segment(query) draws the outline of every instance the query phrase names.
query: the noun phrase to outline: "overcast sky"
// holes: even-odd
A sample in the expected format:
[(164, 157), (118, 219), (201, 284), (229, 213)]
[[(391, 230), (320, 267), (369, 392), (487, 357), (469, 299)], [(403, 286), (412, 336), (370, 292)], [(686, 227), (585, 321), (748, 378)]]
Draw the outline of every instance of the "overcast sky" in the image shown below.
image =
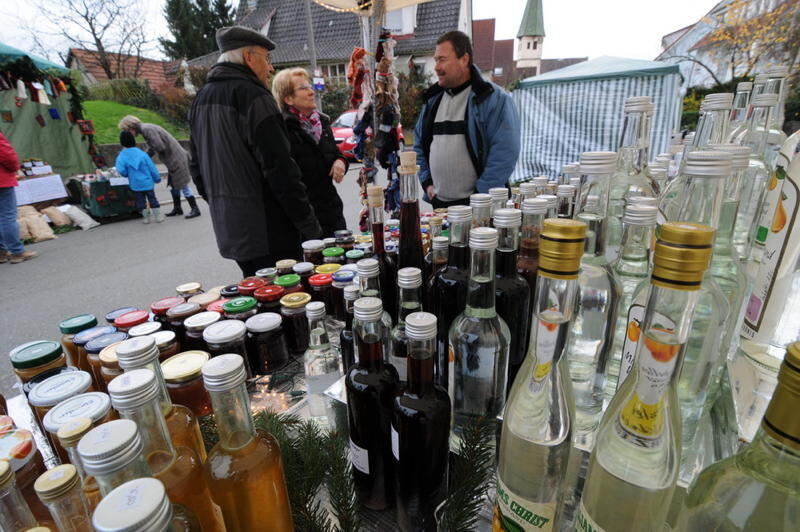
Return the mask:
[[(665, 34), (697, 21), (716, 4), (719, 0), (543, 0), (545, 33), (543, 57), (550, 58), (609, 55), (645, 59), (652, 59), (660, 52), (660, 39)], [(526, 0), (473, 0), (473, 19), (496, 18), (496, 39), (511, 39), (516, 37)], [(36, 13), (29, 0), (0, 0), (0, 19), (5, 22), (0, 30), (0, 42), (28, 50), (33, 46), (30, 37), (18, 27), (21, 20), (35, 21)], [(167, 31), (161, 10), (165, 0), (141, 0), (143, 15), (154, 23), (150, 27), (154, 37), (164, 36)], [(56, 59), (58, 55), (53, 54), (50, 59)]]

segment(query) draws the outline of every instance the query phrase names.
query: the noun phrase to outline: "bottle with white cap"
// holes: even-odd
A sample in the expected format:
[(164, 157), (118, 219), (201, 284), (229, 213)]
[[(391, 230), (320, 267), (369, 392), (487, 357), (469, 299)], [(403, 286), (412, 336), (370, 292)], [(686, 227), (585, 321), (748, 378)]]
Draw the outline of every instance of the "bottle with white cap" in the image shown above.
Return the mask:
[(347, 397), (350, 455), (357, 498), (361, 504), (372, 510), (382, 510), (395, 504), (394, 460), (391, 447), (391, 422), (393, 402), (398, 390), (398, 374), (393, 365), (384, 362), (383, 346), (390, 332), (381, 319), (383, 312), (381, 299), (373, 297), (363, 297), (355, 301), (355, 317), (353, 329), (359, 360), (346, 374), (345, 383)]
[[(517, 271), (527, 282), (532, 296), (535, 292), (537, 277), (540, 237), (547, 210), (547, 201), (540, 198), (533, 198), (523, 202), (521, 206), (522, 214), (522, 224), (517, 264)], [(529, 301), (529, 316), (533, 316), (533, 296)]]
[(336, 382), (343, 374), (342, 370), (339, 350), (330, 343), (325, 321), (326, 315), (325, 303), (318, 301), (313, 301), (306, 306), (306, 313), (309, 323), (310, 338), (308, 347), (304, 355), (305, 381), (310, 417), (323, 427), (327, 427), (329, 420), (333, 419), (328, 400), (323, 392)]
[(172, 530), (173, 509), (163, 483), (156, 479), (150, 478), (140, 478), (126, 482), (115, 489), (98, 505), (92, 517), (92, 527), (97, 532), (132, 532), (136, 531), (159, 532), (167, 532)]
[(559, 184), (574, 184), (572, 179), (580, 179), (579, 166), (579, 162), (573, 162), (562, 165), (561, 172), (561, 179)]
[[(384, 196), (383, 188), (379, 186), (367, 186), (367, 199), (369, 210), (369, 220), (373, 243), (373, 258), (378, 261), (380, 276), (380, 285), (388, 287), (392, 287), (396, 276), (397, 265), (393, 255), (386, 252), (384, 240), (383, 206)], [(392, 315), (396, 306), (396, 295), (393, 291), (389, 291), (381, 297), (387, 303)]]
[(183, 446), (174, 446), (169, 436), (159, 400), (159, 388), (156, 377), (152, 370), (143, 368), (128, 371), (112, 380), (107, 387), (113, 406), (119, 413), (121, 417), (135, 422), (140, 432), (143, 443), (143, 453), (154, 477), (162, 481), (172, 502), (183, 505), (196, 515), (204, 530), (224, 531), (225, 527), (220, 509), (211, 497), (206, 475), (199, 457), (193, 449)]
[(276, 440), (272, 435), (254, 426), (249, 396), (247, 392), (244, 360), (239, 354), (226, 354), (212, 358), (202, 368), (203, 382), (211, 398), (220, 441), (210, 451), (206, 467), (212, 498), (219, 503), (228, 530), (272, 530), (284, 532), (292, 532), (293, 526), (280, 450)]
[(503, 209), (495, 212), (495, 227), (498, 232), (498, 243), (495, 257), (496, 265), (495, 288), (495, 305), (497, 313), (506, 322), (510, 333), (508, 381), (507, 390), (508, 392), (527, 353), (530, 330), (530, 312), (532, 293), (529, 282), (517, 272), (519, 235), (522, 222), (522, 211), (515, 209)]
[(537, 197), (538, 196), (544, 194), (549, 194), (549, 190), (548, 187), (549, 181), (547, 176), (538, 176), (533, 178), (532, 183), (534, 184)]
[(7, 460), (0, 460), (0, 529), (16, 531), (25, 529), (36, 526), (37, 522), (15, 481), (15, 474), (10, 462)]
[(558, 185), (557, 194), (557, 198), (558, 202), (557, 207), (557, 218), (572, 218), (575, 200), (576, 187), (574, 185), (566, 184), (564, 185)]
[(739, 82), (736, 87), (736, 91), (733, 102), (730, 124), (730, 131), (724, 141), (726, 142), (732, 142), (736, 135), (744, 126), (746, 122), (747, 112), (751, 95), (753, 88), (753, 82)]
[(547, 201), (547, 218), (557, 218), (557, 213), (558, 201), (557, 196), (548, 193), (538, 194), (537, 198), (543, 199)]
[(587, 226), (584, 255), (581, 260), (578, 301), (568, 341), (566, 355), (576, 403), (575, 444), (583, 450), (591, 450), (594, 434), (602, 412), (605, 375), (612, 347), (613, 334), (621, 289), (611, 270), (605, 251), (606, 238), (608, 225), (607, 216), (611, 178), (617, 168), (617, 154), (613, 152), (584, 152), (581, 156), (580, 170), (582, 175), (581, 195), (575, 219), (584, 222)]
[(451, 404), (446, 389), (435, 383), (434, 372), (437, 319), (435, 315), (425, 312), (415, 312), (407, 315), (405, 319), (408, 348), (408, 385), (399, 396), (394, 399), (391, 433), (392, 452), (395, 460), (397, 494), (397, 516), (401, 530), (436, 530), (435, 510), (447, 496), (447, 487)]
[(104, 496), (120, 485), (135, 478), (152, 476), (152, 472), (143, 455), (143, 443), (136, 423), (127, 419), (116, 419), (91, 429), (82, 436), (77, 445), (77, 451), (88, 479), (95, 478), (100, 495)]
[(495, 306), (495, 251), (498, 245), (498, 230), (480, 226), (471, 230), (469, 240), (471, 252), (470, 273), (465, 310), (452, 323), (449, 333), (449, 393), (453, 402), (453, 420), (450, 442), (451, 450), (455, 452), (459, 449), (463, 430), (479, 419), (492, 423), (502, 411), (505, 403), (508, 373), (510, 332), (506, 323), (497, 313)]
[(700, 113), (695, 134), (690, 145), (686, 147), (684, 155), (690, 151), (698, 151), (706, 148), (711, 143), (721, 143), (728, 137), (730, 125), (731, 112), (734, 95), (730, 93), (713, 93), (705, 96), (700, 107)]
[[(392, 280), (392, 285), (384, 286), (379, 276), (379, 265), (375, 259), (363, 259), (357, 262), (359, 285), (360, 288), (359, 297), (374, 297), (380, 299), (386, 306), (390, 301), (397, 301), (397, 293), (394, 284), (397, 281)], [(397, 317), (392, 314), (396, 314), (397, 309), (396, 307), (390, 315), (389, 309), (384, 307), (382, 320), (388, 332), (390, 331)], [(387, 334), (384, 338), (385, 342), (384, 347), (384, 354), (387, 362), (391, 352), (391, 344)], [(384, 295), (390, 293), (394, 294), (392, 298), (384, 298)]]
[(537, 186), (533, 181), (527, 181), (519, 184), (519, 188), (521, 197), (520, 203), (524, 202), (524, 200), (534, 198), (538, 195)]
[(422, 311), (421, 294), (422, 278), (419, 268), (401, 268), (398, 272), (398, 277), (397, 281), (399, 297), (398, 322), (391, 330), (390, 337), (392, 346), (389, 361), (398, 370), (399, 381), (402, 386), (406, 383), (407, 367), (408, 338), (405, 333), (405, 319), (410, 313)]
[[(93, 423), (92, 419), (85, 417), (76, 417), (69, 420), (58, 429), (57, 436), (62, 446), (66, 451), (69, 457), (69, 462), (74, 465), (81, 482), (82, 491), (90, 512), (93, 510), (102, 497), (96, 479), (92, 476), (87, 475), (77, 448), (79, 442), (82, 437), (91, 430)], [(110, 399), (106, 398), (110, 406)]]
[[(447, 264), (448, 257), (449, 239), (445, 236), (437, 236), (432, 239), (431, 246), (431, 251), (427, 254), (425, 258), (428, 275), (424, 280), (424, 284), (428, 284), (432, 281), (433, 275), (436, 272)], [(427, 296), (428, 291), (427, 287), (424, 291), (426, 296)]]
[(764, 88), (764, 93), (774, 94), (778, 97), (771, 113), (767, 151), (765, 157), (768, 164), (774, 167), (780, 150), (787, 137), (783, 130), (785, 115), (784, 109), (787, 92), (787, 78), (790, 72), (789, 66), (784, 65), (777, 65), (767, 68), (766, 73), (768, 80)]
[(355, 354), (355, 349), (352, 329), (354, 316), (354, 303), (359, 297), (359, 287), (354, 284), (345, 287), (343, 296), (345, 307), (345, 326), (341, 329), (339, 342), (342, 360), (342, 371), (346, 374), (349, 369), (356, 361)]
[(472, 210), (472, 227), (489, 227), (491, 223), (492, 205), (492, 198), (489, 194), (475, 193), (470, 196), (470, 206)]
[(488, 192), (491, 197), (492, 205), (492, 214), (497, 210), (505, 207), (506, 203), (509, 198), (509, 189), (506, 187), (495, 187), (489, 189)]

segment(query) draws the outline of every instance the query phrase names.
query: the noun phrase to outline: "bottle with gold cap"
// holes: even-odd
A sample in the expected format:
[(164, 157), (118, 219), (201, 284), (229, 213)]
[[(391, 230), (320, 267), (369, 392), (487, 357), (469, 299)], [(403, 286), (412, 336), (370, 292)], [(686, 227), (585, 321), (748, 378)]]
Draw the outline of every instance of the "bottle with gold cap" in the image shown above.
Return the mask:
[(534, 299), (531, 339), (525, 360), (514, 382), (505, 408), (497, 474), (497, 492), (493, 528), (497, 530), (554, 530), (560, 487), (564, 479), (570, 455), (574, 413), (571, 384), (563, 355), (578, 287), (578, 277), (586, 230), (585, 223), (566, 219), (546, 219), (540, 236), (538, 277)]
[(701, 224), (672, 222), (661, 225), (655, 247), (654, 265), (642, 326), (635, 332), (639, 337), (632, 371), (610, 403), (597, 432), (575, 525), (577, 530), (623, 530), (662, 531), (678, 475), (681, 451), (681, 411), (677, 396), (678, 379), (702, 280), (711, 260), (714, 230)]
[(51, 469), (39, 476), (34, 484), (34, 488), (39, 498), (47, 506), (60, 532), (92, 532), (91, 521), (89, 515), (90, 510), (87, 503), (82, 495), (81, 482), (75, 466), (71, 464), (64, 464)]
[(798, 525), (797, 517), (800, 510), (800, 416), (796, 415), (800, 402), (800, 343), (789, 344), (777, 378), (778, 383), (754, 440), (737, 454), (711, 465), (696, 478), (685, 497), (676, 530), (723, 530), (727, 531), (796, 530)]
[[(383, 203), (384, 197), (383, 187), (378, 186), (367, 186), (367, 200), (369, 211), (369, 221), (373, 244), (373, 258), (379, 262), (380, 284), (385, 287), (390, 288), (394, 286), (396, 277), (397, 265), (391, 256), (386, 253), (384, 243)], [(397, 296), (394, 290), (388, 290), (382, 297), (385, 307), (394, 320), (396, 320), (397, 302)]]
[(93, 476), (87, 475), (77, 448), (81, 438), (93, 428), (93, 421), (89, 418), (83, 417), (79, 417), (70, 420), (58, 429), (57, 436), (62, 446), (66, 451), (71, 464), (75, 467), (78, 475), (81, 480), (83, 494), (90, 512), (96, 507), (102, 497), (100, 493), (98, 484)]
[(27, 503), (16, 484), (14, 471), (8, 460), (0, 460), (0, 530), (23, 530), (27, 528), (36, 526), (37, 522), (30, 509)]

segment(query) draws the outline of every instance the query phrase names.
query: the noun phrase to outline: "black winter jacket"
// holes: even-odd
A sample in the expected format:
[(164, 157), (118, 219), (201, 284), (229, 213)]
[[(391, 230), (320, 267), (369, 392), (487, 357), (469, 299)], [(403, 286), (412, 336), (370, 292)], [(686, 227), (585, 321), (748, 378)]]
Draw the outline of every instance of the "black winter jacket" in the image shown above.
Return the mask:
[(240, 261), (271, 255), (278, 258), (294, 258), (299, 254), (301, 240), (321, 237), (321, 229), (309, 201), (299, 168), (292, 159), (285, 124), (272, 93), (263, 85), (247, 66), (230, 63), (221, 63), (211, 67), (206, 84), (195, 97), (189, 115), (191, 131), (191, 174), (200, 193), (208, 202), (219, 251), (223, 257)]
[(332, 237), (334, 231), (347, 228), (343, 213), (343, 203), (329, 174), (333, 163), (338, 159), (343, 159), (347, 168), (347, 164), (338, 149), (330, 125), (330, 119), (321, 112), (322, 133), (319, 144), (303, 129), (299, 119), (290, 112), (284, 112), (283, 116), (287, 127), (292, 156), (300, 168), (310, 201), (322, 228), (324, 237)]

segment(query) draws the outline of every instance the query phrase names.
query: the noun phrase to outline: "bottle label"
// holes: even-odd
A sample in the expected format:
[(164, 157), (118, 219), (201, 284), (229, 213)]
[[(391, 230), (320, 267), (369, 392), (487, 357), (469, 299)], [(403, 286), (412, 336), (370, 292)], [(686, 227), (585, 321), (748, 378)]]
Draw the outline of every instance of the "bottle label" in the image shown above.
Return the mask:
[(632, 304), (629, 309), (627, 318), (626, 331), (621, 356), (620, 367), (616, 389), (619, 390), (633, 368), (636, 350), (640, 336), (642, 323), (644, 318), (644, 306), (637, 304)]
[(535, 345), (536, 351), (536, 360), (531, 377), (529, 386), (531, 391), (535, 392), (540, 390), (552, 368), (557, 341), (559, 324), (537, 318), (536, 341)]
[(358, 446), (350, 438), (350, 459), (354, 468), (365, 474), (370, 474), (369, 468), (368, 451), (365, 449)]
[(575, 530), (581, 532), (605, 532), (603, 528), (598, 525), (591, 517), (587, 511), (582, 500), (581, 500), (578, 514), (575, 520)]
[(407, 357), (398, 357), (393, 355), (389, 355), (389, 361), (396, 369), (398, 373), (399, 379), (404, 382), (407, 381)]
[(397, 431), (393, 425), (391, 425), (391, 446), (393, 455), (396, 460), (400, 461), (399, 454), (399, 436)]
[(524, 499), (511, 491), (498, 476), (497, 481), (497, 493), (493, 516), (492, 530), (506, 532), (521, 532), (549, 530), (553, 530), (553, 520), (555, 515), (557, 502), (539, 503)]
[(776, 166), (776, 167), (767, 183), (767, 188), (765, 192), (764, 201), (758, 221), (756, 233), (754, 240), (754, 245), (763, 247), (767, 239), (775, 224), (772, 222), (786, 223), (785, 211), (782, 205), (782, 189), (786, 174), (783, 166)]

